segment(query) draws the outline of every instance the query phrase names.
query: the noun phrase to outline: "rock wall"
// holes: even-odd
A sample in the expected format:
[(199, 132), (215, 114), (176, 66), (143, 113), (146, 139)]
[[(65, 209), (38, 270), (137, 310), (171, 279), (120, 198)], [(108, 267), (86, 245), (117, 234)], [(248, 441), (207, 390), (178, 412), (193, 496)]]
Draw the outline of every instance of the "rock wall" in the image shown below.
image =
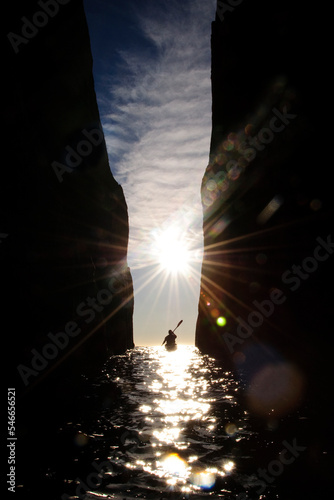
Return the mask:
[(53, 390), (63, 392), (67, 388), (70, 394), (77, 379), (99, 367), (109, 354), (122, 353), (133, 346), (132, 316), (133, 310), (133, 289), (130, 271), (127, 265), (128, 219), (127, 208), (122, 189), (111, 173), (95, 95), (89, 35), (82, 0), (41, 1), (14, 1), (7, 6), (4, 33), (6, 41), (3, 94), (4, 126), (3, 159), (1, 169), (1, 281), (3, 292), (2, 329), (10, 362), (9, 383), (23, 393), (55, 382)]
[(264, 359), (284, 359), (298, 366), (310, 383), (323, 375), (330, 362), (328, 327), (334, 322), (330, 293), (334, 260), (332, 255), (333, 199), (329, 181), (328, 154), (324, 148), (325, 114), (329, 100), (326, 90), (326, 36), (319, 37), (324, 21), (324, 14), (315, 9), (307, 9), (297, 2), (287, 4), (280, 2), (236, 2), (218, 2), (216, 19), (212, 24), (212, 134), (209, 163), (204, 176), (201, 190), (204, 216), (204, 242), (205, 248), (195, 343), (202, 351), (223, 359), (226, 365), (239, 369), (261, 364)]

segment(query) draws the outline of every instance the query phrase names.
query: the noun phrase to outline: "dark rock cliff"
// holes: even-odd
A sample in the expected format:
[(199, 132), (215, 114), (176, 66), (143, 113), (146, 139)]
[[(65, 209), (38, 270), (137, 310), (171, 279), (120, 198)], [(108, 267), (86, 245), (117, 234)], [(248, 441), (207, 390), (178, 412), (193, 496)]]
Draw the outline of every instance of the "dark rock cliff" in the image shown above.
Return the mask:
[(1, 237), (2, 333), (6, 340), (10, 369), (10, 384), (23, 392), (54, 383), (53, 390), (73, 392), (79, 376), (93, 371), (102, 364), (108, 354), (122, 353), (133, 346), (132, 316), (133, 308), (133, 292), (131, 275), (127, 263), (128, 225), (127, 208), (122, 189), (111, 173), (95, 95), (89, 35), (82, 1), (77, 0), (57, 1), (13, 1), (7, 7), (4, 32), (6, 43), (3, 94), (4, 127), (1, 175)]
[[(202, 190), (205, 250), (202, 272), (201, 291), (195, 344), (203, 351), (223, 359), (226, 364), (237, 368), (250, 360), (254, 349), (274, 353), (296, 363), (312, 376), (321, 372), (331, 358), (327, 358), (329, 325), (333, 324), (333, 309), (331, 303), (332, 272), (334, 263), (332, 241), (333, 200), (326, 145), (325, 111), (330, 100), (326, 91), (327, 84), (325, 54), (327, 49), (323, 14), (315, 9), (308, 10), (297, 2), (287, 4), (283, 2), (218, 2), (217, 18), (212, 24), (212, 134), (209, 164), (203, 177)], [(223, 317), (221, 324), (217, 324), (217, 317)]]
[[(209, 163), (204, 175), (201, 190), (204, 218), (204, 254), (195, 344), (200, 350), (217, 358), (241, 379), (245, 406), (262, 434), (270, 433), (269, 441), (280, 442), (290, 436), (305, 446), (305, 455), (288, 474), (277, 479), (277, 498), (304, 498), (325, 497), (329, 488), (332, 466), (326, 450), (332, 433), (332, 333), (333, 318), (332, 291), (334, 259), (333, 201), (330, 160), (330, 115), (331, 95), (328, 91), (329, 78), (326, 60), (330, 46), (324, 20), (326, 14), (318, 8), (307, 8), (299, 2), (228, 1), (219, 3), (216, 19), (212, 24), (212, 134)], [(308, 418), (307, 432), (299, 433), (298, 419)]]

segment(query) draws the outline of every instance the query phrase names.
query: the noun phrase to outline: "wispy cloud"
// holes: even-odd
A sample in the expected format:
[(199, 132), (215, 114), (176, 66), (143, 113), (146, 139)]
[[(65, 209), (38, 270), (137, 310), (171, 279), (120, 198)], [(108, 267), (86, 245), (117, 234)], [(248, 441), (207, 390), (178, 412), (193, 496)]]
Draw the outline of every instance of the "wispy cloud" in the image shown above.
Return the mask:
[[(130, 226), (129, 259), (131, 265), (145, 262), (145, 242), (153, 229), (181, 219), (180, 223), (187, 224), (185, 231), (191, 230), (193, 238), (201, 241), (201, 224), (200, 185), (208, 160), (211, 125), (210, 44), (210, 23), (214, 18), (215, 2), (199, 0), (183, 2), (156, 0), (137, 7), (138, 28), (141, 32), (145, 45), (137, 48), (133, 46), (120, 51), (122, 69), (117, 76), (111, 74), (109, 86), (109, 110), (104, 102), (102, 118), (112, 171), (124, 190), (129, 210)], [(184, 219), (184, 213), (188, 213), (188, 219)]]

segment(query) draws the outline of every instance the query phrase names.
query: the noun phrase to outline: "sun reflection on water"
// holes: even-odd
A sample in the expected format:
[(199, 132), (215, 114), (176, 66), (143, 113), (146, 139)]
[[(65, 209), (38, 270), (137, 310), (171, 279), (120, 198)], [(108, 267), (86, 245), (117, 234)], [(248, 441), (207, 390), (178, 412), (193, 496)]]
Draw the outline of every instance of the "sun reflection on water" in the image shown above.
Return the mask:
[[(278, 451), (274, 435), (282, 437), (282, 422), (272, 411), (261, 421), (264, 431), (259, 430), (259, 409), (262, 405), (265, 411), (282, 394), (291, 394), (285, 390), (290, 380), (299, 388), (300, 373), (291, 367), (280, 364), (259, 369), (258, 373), (249, 378), (258, 384), (247, 385), (248, 373), (241, 372), (239, 377), (219, 362), (199, 352), (194, 346), (180, 346), (177, 351), (168, 352), (162, 347), (138, 347), (123, 355), (113, 356), (93, 388), (93, 403), (96, 408), (96, 392), (100, 393), (102, 412), (96, 412), (97, 418), (76, 424), (74, 428), (74, 445), (80, 456), (86, 452), (89, 460), (94, 453), (94, 468), (106, 465), (104, 480), (96, 487), (96, 498), (128, 499), (141, 498), (164, 500), (170, 498), (201, 500), (220, 497), (228, 499), (237, 498), (254, 498), (258, 484), (258, 458), (271, 464)], [(267, 491), (260, 498), (278, 498), (276, 485), (268, 484)], [(288, 417), (295, 424), (307, 423), (307, 418), (298, 414)], [(110, 390), (115, 391), (116, 383), (119, 396), (110, 404)], [(276, 409), (286, 408), (287, 402), (281, 398), (281, 404)], [(265, 391), (264, 379), (269, 379), (269, 389)], [(281, 384), (276, 383), (280, 376)]]
[[(180, 345), (177, 351), (168, 352), (160, 348), (151, 348), (151, 359), (158, 362), (154, 375), (146, 385), (152, 396), (152, 403), (139, 406), (139, 410), (142, 414), (147, 426), (145, 430), (149, 432), (152, 447), (155, 451), (155, 462), (149, 461), (150, 468), (145, 461), (142, 465), (143, 469), (164, 480), (167, 488), (178, 487), (184, 492), (189, 493), (201, 490), (209, 490), (215, 483), (217, 477), (226, 475), (234, 469), (235, 463), (230, 460), (221, 460), (217, 462), (217, 467), (207, 467), (193, 451), (192, 446), (197, 442), (189, 438), (189, 429), (197, 429), (197, 432), (208, 436), (216, 431), (216, 418), (210, 414), (216, 399), (209, 394), (210, 382), (209, 369), (204, 359), (193, 346), (184, 346)], [(226, 393), (226, 401), (232, 397)]]

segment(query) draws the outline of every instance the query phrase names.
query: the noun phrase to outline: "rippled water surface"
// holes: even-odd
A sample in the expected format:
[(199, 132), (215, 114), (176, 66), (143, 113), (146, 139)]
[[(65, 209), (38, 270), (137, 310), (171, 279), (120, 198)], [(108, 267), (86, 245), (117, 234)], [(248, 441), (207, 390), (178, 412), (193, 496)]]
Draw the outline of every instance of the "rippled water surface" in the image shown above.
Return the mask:
[(234, 377), (214, 360), (202, 354), (193, 346), (180, 346), (176, 352), (167, 352), (161, 347), (140, 347), (110, 359), (86, 396), (86, 406), (77, 420), (66, 424), (60, 431), (60, 437), (71, 435), (75, 445), (75, 453), (66, 459), (72, 462), (72, 467), (64, 467), (62, 481), (64, 494), (78, 498), (116, 498), (120, 499), (143, 498), (153, 499), (176, 498), (222, 498), (231, 499), (258, 498), (279, 498), (273, 481), (259, 488), (257, 468), (253, 459), (273, 444), (272, 432), (277, 423), (266, 423), (267, 428), (261, 438), (243, 402), (241, 382)]

